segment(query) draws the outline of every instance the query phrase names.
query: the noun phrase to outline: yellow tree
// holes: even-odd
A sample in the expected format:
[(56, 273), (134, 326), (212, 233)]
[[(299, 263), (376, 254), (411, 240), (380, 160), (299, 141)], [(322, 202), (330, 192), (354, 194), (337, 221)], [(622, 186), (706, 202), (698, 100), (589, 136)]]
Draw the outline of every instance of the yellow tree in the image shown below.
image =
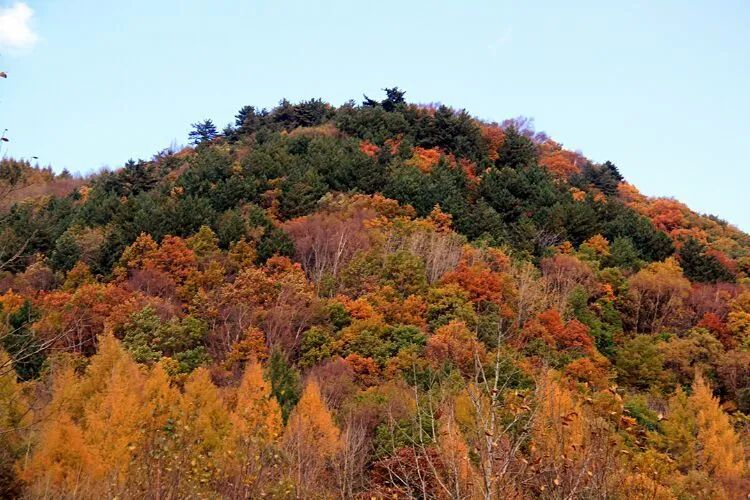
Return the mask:
[(281, 433), (282, 424), (280, 407), (271, 393), (271, 385), (263, 377), (263, 372), (260, 364), (256, 361), (251, 361), (245, 369), (237, 394), (237, 400), (235, 409), (231, 416), (233, 426), (231, 436), (243, 442), (255, 441), (266, 444), (274, 441)]
[(230, 427), (229, 413), (218, 390), (212, 382), (208, 371), (204, 368), (198, 368), (190, 374), (185, 384), (178, 430), (181, 440), (180, 458), (177, 467), (183, 471), (184, 479), (195, 489), (190, 493), (197, 495), (204, 493), (204, 486), (210, 486), (216, 478), (219, 466), (219, 456), (224, 446)]
[(678, 320), (683, 312), (684, 302), (689, 295), (691, 288), (690, 281), (683, 276), (682, 270), (675, 258), (669, 258), (662, 262), (655, 262), (648, 265), (635, 274), (629, 281), (629, 298), (632, 302), (632, 312), (624, 319), (632, 324), (632, 328), (637, 332), (656, 332)]
[(474, 476), (474, 471), (470, 460), (468, 446), (451, 412), (447, 410), (438, 420), (437, 435), (437, 449), (444, 468), (442, 484), (452, 498), (472, 498), (477, 492), (473, 492)]
[[(584, 407), (583, 402), (556, 372), (549, 370), (538, 377), (536, 390), (537, 408), (533, 418), (531, 450), (535, 461), (530, 467), (532, 485), (536, 483), (539, 492), (554, 492), (554, 498), (574, 498), (592, 496), (609, 497), (620, 480), (618, 476), (622, 470), (613, 467), (613, 457), (617, 455), (620, 443), (616, 436), (611, 434), (610, 424)], [(618, 403), (614, 400), (612, 408), (616, 415)]]
[(699, 444), (698, 459), (701, 465), (708, 473), (712, 477), (718, 480), (728, 488), (734, 488), (745, 478), (746, 466), (744, 452), (738, 437), (733, 428), (726, 413), (721, 409), (718, 398), (714, 397), (710, 387), (702, 376), (697, 374), (693, 386), (693, 393), (690, 399), (695, 411), (698, 443)]
[(151, 259), (158, 249), (158, 245), (149, 234), (141, 233), (133, 243), (123, 251), (115, 270), (115, 274), (125, 278), (128, 270), (143, 267), (148, 260)]
[(741, 343), (746, 345), (750, 345), (750, 292), (744, 292), (737, 296), (730, 304), (730, 311), (727, 320), (727, 327), (736, 340)]
[[(5, 370), (0, 369), (0, 498), (18, 496), (20, 484), (15, 477), (14, 462), (22, 452), (24, 432), (26, 427), (31, 423), (32, 417), (28, 403), (22, 392), (22, 386), (17, 382), (16, 373), (13, 369)], [(4, 350), (0, 347), (0, 367), (11, 365), (11, 359)]]
[(74, 421), (73, 410), (80, 405), (80, 384), (71, 365), (60, 366), (54, 376), (51, 402), (45, 407), (41, 416), (41, 426), (35, 440), (34, 452), (24, 462), (20, 475), (27, 485), (27, 494), (33, 496), (62, 497), (74, 495), (84, 496), (93, 494), (95, 487), (106, 472), (97, 451), (86, 443), (84, 432), (80, 425)]
[[(10, 444), (10, 440), (16, 440), (13, 437), (22, 426), (27, 424), (31, 420), (29, 413), (30, 409), (26, 400), (22, 393), (22, 387), (17, 380), (16, 371), (9, 370), (4, 372), (0, 372), (0, 432), (4, 445)], [(11, 360), (7, 353), (0, 347), (0, 366), (11, 364)]]
[(298, 495), (313, 494), (313, 485), (322, 483), (322, 477), (328, 465), (339, 449), (340, 439), (340, 432), (324, 402), (317, 381), (312, 380), (306, 385), (299, 403), (291, 413), (283, 439), (284, 444), (289, 456), (292, 476), (298, 489)]
[(46, 498), (89, 497), (94, 498), (99, 490), (98, 483), (104, 476), (106, 470), (97, 451), (86, 443), (83, 430), (73, 421), (68, 413), (62, 412), (57, 414), (55, 420), (50, 420), (41, 430), (35, 452), (22, 471), (21, 476), (28, 485), (27, 494), (33, 497)]
[(585, 241), (579, 246), (579, 251), (584, 259), (591, 260), (600, 260), (610, 256), (610, 246), (609, 241), (600, 234), (596, 234)]
[(163, 361), (153, 366), (144, 385), (141, 428), (142, 440), (137, 450), (127, 481), (126, 496), (157, 498), (175, 496), (178, 492), (179, 478), (173, 463), (175, 455), (179, 456), (179, 443), (177, 439), (177, 422), (180, 416), (181, 393), (172, 385)]
[(203, 225), (196, 234), (193, 235), (186, 240), (187, 247), (193, 251), (200, 262), (204, 263), (209, 261), (219, 253), (218, 238), (214, 232), (207, 226)]
[(585, 431), (581, 404), (574, 396), (572, 392), (563, 386), (554, 372), (550, 370), (541, 375), (537, 383), (537, 410), (532, 431), (533, 450), (542, 460), (560, 461), (562, 457), (572, 457), (577, 455), (583, 444)]
[(229, 434), (226, 452), (231, 486), (231, 497), (252, 497), (258, 494), (274, 460), (273, 445), (281, 434), (282, 424), (281, 410), (271, 391), (271, 385), (264, 379), (261, 365), (256, 361), (251, 361), (246, 367), (237, 392), (236, 405), (230, 416), (232, 426)]
[(70, 271), (66, 274), (66, 278), (61, 288), (66, 291), (74, 291), (83, 285), (93, 283), (96, 281), (88, 265), (82, 261), (78, 261)]
[(689, 397), (679, 386), (671, 398), (670, 397), (667, 418), (661, 425), (665, 440), (666, 449), (674, 459), (680, 471), (687, 472), (695, 466), (696, 432), (696, 421)]
[(135, 451), (139, 447), (142, 436), (141, 429), (143, 415), (142, 408), (143, 402), (142, 398), (144, 378), (139, 366), (122, 347), (114, 337), (108, 335), (100, 338), (99, 353), (92, 358), (92, 362), (83, 383), (91, 391), (84, 405), (85, 439), (89, 446), (97, 450), (102, 461), (101, 465), (106, 469), (111, 493), (116, 493), (123, 484)]

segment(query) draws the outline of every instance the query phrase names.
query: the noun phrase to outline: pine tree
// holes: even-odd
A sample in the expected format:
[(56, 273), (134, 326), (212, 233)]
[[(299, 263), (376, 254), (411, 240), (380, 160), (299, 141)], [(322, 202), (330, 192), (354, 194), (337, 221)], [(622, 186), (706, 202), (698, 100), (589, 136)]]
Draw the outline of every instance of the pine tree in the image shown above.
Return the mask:
[(734, 281), (734, 278), (727, 268), (714, 256), (706, 252), (706, 246), (702, 244), (694, 238), (690, 237), (683, 244), (679, 251), (679, 260), (686, 276), (694, 281), (705, 282), (715, 282), (719, 281), (728, 282)]
[(301, 391), (300, 376), (298, 371), (286, 361), (283, 353), (278, 349), (274, 349), (269, 359), (267, 369), (267, 378), (271, 382), (273, 395), (280, 405), (284, 421), (286, 422), (292, 410), (299, 400)]
[(47, 356), (45, 350), (32, 331), (31, 324), (39, 318), (39, 313), (32, 305), (31, 301), (25, 300), (19, 309), (7, 315), (7, 333), (0, 333), (0, 346), (10, 357), (6, 364), (0, 364), (0, 373), (4, 372), (5, 366), (12, 366), (19, 378), (24, 381), (38, 378)]
[(615, 164), (610, 161), (606, 161), (602, 166), (603, 169), (607, 170), (610, 174), (617, 182), (621, 182), (625, 180), (618, 168)]
[(406, 92), (401, 90), (397, 86), (392, 88), (387, 88), (383, 89), (386, 94), (386, 99), (381, 102), (382, 108), (389, 112), (397, 110), (396, 109), (405, 105), (405, 101), (404, 97)]
[(214, 140), (218, 135), (218, 131), (212, 120), (206, 118), (206, 120), (192, 124), (193, 129), (189, 134), (190, 142), (195, 145), (199, 145)]
[(585, 187), (590, 185), (598, 189), (606, 195), (611, 196), (617, 194), (618, 184), (624, 180), (617, 167), (612, 162), (608, 161), (603, 164), (597, 164), (587, 163), (578, 176), (574, 177), (573, 182), (581, 187)]
[(257, 113), (254, 107), (249, 105), (241, 108), (235, 118), (235, 126), (238, 133), (243, 134), (249, 134), (255, 132), (260, 125), (263, 114)]
[(609, 258), (607, 260), (607, 264), (613, 267), (618, 267), (628, 269), (636, 269), (639, 267), (640, 263), (638, 256), (638, 252), (630, 238), (626, 237), (616, 237), (612, 245)]
[(515, 169), (532, 165), (536, 161), (537, 153), (537, 148), (533, 141), (520, 133), (515, 127), (511, 126), (505, 130), (505, 138), (499, 149), (496, 164), (499, 167), (510, 167)]

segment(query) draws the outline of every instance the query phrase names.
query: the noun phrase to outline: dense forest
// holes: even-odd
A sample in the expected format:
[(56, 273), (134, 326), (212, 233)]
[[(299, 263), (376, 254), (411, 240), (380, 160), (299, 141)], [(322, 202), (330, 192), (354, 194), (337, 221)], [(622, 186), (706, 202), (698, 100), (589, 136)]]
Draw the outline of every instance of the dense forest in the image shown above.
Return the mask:
[(750, 237), (717, 217), (698, 214), (676, 200), (642, 196), (613, 162), (595, 163), (534, 130), (528, 119), (489, 123), (447, 106), (407, 104), (402, 90), (391, 88), (380, 98), (335, 107), (317, 98), (295, 104), (285, 100), (271, 110), (242, 106), (233, 124), (220, 131), (209, 119), (192, 125), (191, 145), (83, 178), (5, 157), (0, 163), (0, 497), (51, 498), (638, 498), (659, 499), (746, 498), (750, 481)]

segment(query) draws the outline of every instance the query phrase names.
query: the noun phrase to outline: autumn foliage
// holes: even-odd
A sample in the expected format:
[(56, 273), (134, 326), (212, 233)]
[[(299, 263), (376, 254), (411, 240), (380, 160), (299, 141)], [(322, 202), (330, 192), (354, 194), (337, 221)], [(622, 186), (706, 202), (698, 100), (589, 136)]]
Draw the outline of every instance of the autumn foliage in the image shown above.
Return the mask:
[(0, 498), (743, 498), (750, 489), (750, 237), (716, 217), (700, 215), (674, 199), (644, 197), (611, 162), (596, 163), (535, 131), (528, 118), (490, 124), (447, 106), (409, 104), (395, 87), (377, 99), (335, 107), (317, 99), (260, 110), (247, 105), (225, 131), (180, 152), (166, 151), (116, 170), (69, 181), (16, 160), (0, 161), (0, 187), (14, 194), (0, 208)]

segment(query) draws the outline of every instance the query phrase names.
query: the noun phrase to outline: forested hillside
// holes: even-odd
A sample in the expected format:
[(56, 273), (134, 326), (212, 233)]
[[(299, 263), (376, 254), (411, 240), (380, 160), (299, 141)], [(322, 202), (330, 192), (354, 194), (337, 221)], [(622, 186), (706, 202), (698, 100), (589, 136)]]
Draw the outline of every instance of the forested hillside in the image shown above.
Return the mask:
[(750, 237), (717, 217), (697, 214), (674, 199), (643, 197), (612, 162), (595, 163), (534, 130), (525, 119), (490, 124), (445, 106), (408, 104), (395, 87), (379, 98), (335, 107), (317, 99), (294, 104), (284, 100), (271, 111), (245, 106), (222, 132), (210, 121), (195, 123), (190, 146), (82, 179), (5, 158), (0, 163), (0, 497), (61, 498), (709, 498), (746, 498), (750, 478)]

